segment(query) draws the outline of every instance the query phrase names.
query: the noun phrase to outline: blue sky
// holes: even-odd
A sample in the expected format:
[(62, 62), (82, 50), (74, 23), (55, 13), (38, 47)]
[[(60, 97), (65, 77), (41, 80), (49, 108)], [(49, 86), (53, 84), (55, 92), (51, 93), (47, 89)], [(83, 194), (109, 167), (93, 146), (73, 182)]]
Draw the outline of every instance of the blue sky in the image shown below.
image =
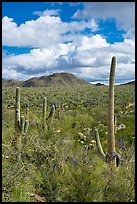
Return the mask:
[(32, 77), (52, 74), (58, 72), (68, 72), (74, 74), (78, 77), (94, 83), (99, 82), (107, 84), (109, 76), (110, 66), (112, 56), (116, 56), (117, 62), (115, 83), (121, 83), (133, 80), (135, 79), (135, 2), (51, 2), (3, 2), (2, 5), (2, 74), (3, 78), (8, 79), (26, 80)]

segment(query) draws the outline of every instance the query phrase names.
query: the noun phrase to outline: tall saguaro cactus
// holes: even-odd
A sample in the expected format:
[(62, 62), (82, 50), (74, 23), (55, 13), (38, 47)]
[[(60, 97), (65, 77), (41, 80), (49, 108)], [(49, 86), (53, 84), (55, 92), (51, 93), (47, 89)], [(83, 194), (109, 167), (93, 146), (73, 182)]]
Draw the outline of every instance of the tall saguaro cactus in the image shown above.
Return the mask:
[(115, 163), (118, 167), (119, 163), (119, 158), (120, 160), (119, 153), (118, 155), (115, 151), (115, 132), (114, 115), (114, 79), (115, 75), (116, 59), (115, 57), (112, 57), (110, 72), (109, 85), (109, 97), (108, 114), (108, 136), (107, 140), (108, 154), (106, 155), (103, 151), (100, 141), (98, 131), (99, 130), (95, 129), (96, 139), (97, 147), (99, 152), (103, 159), (104, 159), (108, 162), (114, 164), (113, 166), (115, 166)]
[(18, 152), (18, 158), (20, 158), (21, 142), (22, 136), (20, 135), (26, 135), (26, 134), (28, 130), (29, 125), (29, 121), (27, 119), (25, 120), (24, 116), (19, 116), (21, 115), (20, 112), (20, 87), (17, 87), (16, 90), (15, 108), (15, 143), (16, 143), (15, 145)]
[(108, 153), (111, 154), (114, 152), (115, 152), (115, 141), (114, 126), (114, 82), (115, 72), (116, 62), (116, 58), (114, 57), (112, 57), (111, 67), (110, 71), (109, 86), (109, 100), (108, 115)]

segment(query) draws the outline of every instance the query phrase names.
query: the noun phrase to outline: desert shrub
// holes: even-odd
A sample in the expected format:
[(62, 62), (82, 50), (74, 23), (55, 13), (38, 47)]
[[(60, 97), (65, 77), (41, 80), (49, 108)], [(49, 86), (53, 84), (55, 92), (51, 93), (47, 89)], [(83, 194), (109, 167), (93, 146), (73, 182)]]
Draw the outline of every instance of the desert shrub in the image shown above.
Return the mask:
[[(14, 108), (15, 98), (15, 88), (5, 88), (3, 93), (2, 102), (2, 192), (2, 198), (3, 202), (35, 202), (41, 199), (47, 202), (135, 202), (135, 162), (134, 153), (135, 127), (134, 106), (127, 107), (129, 103), (134, 103), (134, 86), (116, 86), (115, 99), (117, 119), (117, 125), (124, 124), (125, 128), (117, 130), (116, 135), (116, 151), (122, 156), (120, 164), (113, 176), (106, 162), (102, 161), (98, 153), (96, 146), (92, 146), (91, 148), (87, 148), (91, 141), (95, 141), (94, 128), (97, 127), (100, 134), (100, 139), (104, 150), (106, 150), (107, 130), (107, 120), (108, 86), (81, 86), (76, 88), (68, 87), (59, 87), (54, 89), (50, 87), (42, 88), (21, 88), (21, 112), (25, 116), (25, 104), (29, 103), (29, 116), (30, 125), (26, 137), (22, 136), (21, 158), (19, 161), (15, 156), (15, 150), (12, 142), (14, 137), (15, 130), (14, 129), (15, 121), (14, 123), (15, 112)], [(48, 129), (42, 129), (42, 101), (45, 96), (47, 97), (48, 105), (47, 115), (49, 112), (50, 103), (55, 103), (56, 107), (60, 101), (64, 105), (61, 111), (61, 118), (58, 120), (57, 107), (51, 127)], [(81, 142), (79, 132), (87, 137), (85, 142)], [(10, 105), (9, 109), (6, 105)]]

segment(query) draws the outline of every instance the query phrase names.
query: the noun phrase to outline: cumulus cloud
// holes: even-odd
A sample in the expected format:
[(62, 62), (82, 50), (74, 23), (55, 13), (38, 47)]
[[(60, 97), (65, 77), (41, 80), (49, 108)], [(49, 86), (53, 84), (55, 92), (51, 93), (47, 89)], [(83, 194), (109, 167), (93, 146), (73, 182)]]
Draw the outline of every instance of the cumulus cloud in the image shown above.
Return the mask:
[[(135, 40), (134, 17), (134, 3), (130, 2), (87, 2), (83, 4), (85, 9), (79, 10), (74, 14), (72, 22), (63, 22), (59, 16), (60, 10), (54, 10), (36, 11), (32, 14), (39, 16), (36, 20), (27, 21), (18, 26), (14, 21), (15, 20), (6, 16), (2, 18), (2, 44), (6, 46), (28, 47), (32, 49), (29, 53), (21, 54), (10, 54), (5, 50), (3, 51), (2, 68), (2, 74), (3, 78), (28, 80), (27, 79), (36, 76), (48, 75), (57, 72), (70, 72), (81, 78), (91, 81), (100, 81), (108, 83), (111, 60), (112, 56), (116, 56), (117, 61), (116, 74), (116, 81), (122, 81), (122, 82), (131, 80), (135, 78)], [(94, 33), (99, 30), (99, 24), (97, 23), (99, 18), (105, 20), (109, 18), (115, 18), (119, 29), (125, 29), (126, 33), (123, 34), (124, 40), (123, 42), (116, 42), (113, 44), (108, 43), (105, 38), (99, 34)], [(72, 4), (69, 6), (77, 6), (79, 2)], [(89, 30), (88, 35), (85, 35), (85, 29)], [(79, 21), (73, 20), (79, 18)]]
[(8, 18), (6, 15), (2, 20), (2, 44), (5, 45), (9, 46), (30, 47), (47, 47), (54, 45), (54, 43), (59, 43), (61, 40), (60, 32), (61, 31), (57, 32), (57, 35), (53, 35), (53, 33), (56, 33), (57, 29), (61, 23), (61, 19), (58, 17), (42, 16), (38, 18), (38, 19), (34, 21), (35, 20), (28, 21), (23, 24), (22, 23), (19, 27), (15, 22), (14, 23), (12, 18)]
[(88, 19), (92, 18), (97, 19), (102, 19), (106, 20), (112, 18), (113, 18), (116, 20), (116, 24), (118, 28), (119, 29), (123, 29), (126, 31), (134, 27), (135, 27), (135, 2), (91, 2), (86, 2), (84, 3), (83, 4), (84, 8), (81, 10), (78, 9), (73, 16), (73, 18), (82, 19)]
[[(50, 48), (34, 49), (29, 52), (31, 53), (11, 56), (6, 56), (3, 60), (3, 66), (4, 68), (3, 73), (3, 77), (8, 74), (12, 73), (12, 77), (16, 78), (18, 72), (25, 74), (22, 76), (29, 78), (34, 75), (39, 73), (39, 74), (43, 75), (56, 72), (63, 72), (64, 70), (75, 74), (79, 77), (88, 80), (97, 80), (101, 79), (104, 81), (108, 81), (109, 74), (111, 61), (112, 56), (116, 56), (117, 60), (116, 77), (117, 80), (122, 79), (134, 79), (135, 72), (134, 51), (134, 41), (126, 38), (124, 42), (112, 44), (107, 43), (106, 40), (99, 35), (94, 36), (86, 37), (81, 36), (81, 40), (76, 43), (67, 43), (69, 44), (62, 43)], [(9, 70), (9, 73), (6, 71)]]
[(25, 23), (19, 26), (14, 22), (12, 18), (8, 18), (7, 16), (3, 17), (2, 22), (2, 44), (8, 46), (29, 47), (40, 48), (44, 48), (51, 47), (68, 40), (68, 33), (69, 35), (73, 41), (73, 37), (71, 37), (71, 35), (76, 37), (78, 33), (85, 30), (87, 28), (91, 30), (91, 32), (97, 30), (98, 26), (94, 20), (86, 21), (83, 20), (79, 22), (75, 21), (69, 22), (62, 22), (60, 18), (61, 17), (49, 16), (45, 15), (47, 16), (40, 16), (38, 19), (25, 22)]
[(133, 28), (129, 29), (124, 35), (123, 33), (123, 37), (127, 39), (131, 39), (135, 40), (135, 28)]

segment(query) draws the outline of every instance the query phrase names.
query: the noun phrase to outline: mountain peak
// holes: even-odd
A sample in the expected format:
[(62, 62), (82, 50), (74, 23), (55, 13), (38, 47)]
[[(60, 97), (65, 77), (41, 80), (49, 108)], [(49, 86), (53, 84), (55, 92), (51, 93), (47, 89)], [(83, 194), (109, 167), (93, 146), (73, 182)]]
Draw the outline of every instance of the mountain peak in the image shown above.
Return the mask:
[(23, 82), (22, 85), (24, 87), (35, 87), (39, 86), (37, 87), (51, 86), (55, 85), (58, 86), (62, 85), (64, 86), (69, 85), (73, 86), (74, 85), (82, 85), (87, 84), (89, 85), (90, 83), (81, 79), (80, 79), (71, 73), (68, 73), (65, 72), (61, 73), (55, 73), (51, 75), (47, 76), (42, 76), (38, 78), (32, 78), (28, 80)]

